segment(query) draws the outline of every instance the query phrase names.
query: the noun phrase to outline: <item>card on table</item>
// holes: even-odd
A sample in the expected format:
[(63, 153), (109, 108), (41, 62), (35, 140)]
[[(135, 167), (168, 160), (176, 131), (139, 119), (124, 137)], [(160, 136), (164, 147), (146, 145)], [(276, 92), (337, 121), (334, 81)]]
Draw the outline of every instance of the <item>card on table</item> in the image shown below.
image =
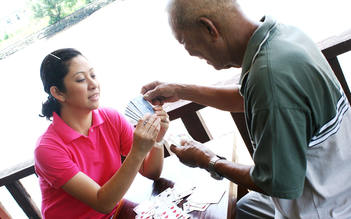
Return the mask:
[(191, 193), (194, 187), (186, 188), (175, 188), (168, 188), (152, 199), (151, 200), (147, 200), (141, 203), (133, 209), (137, 214), (136, 218), (165, 219), (163, 218), (172, 219), (186, 219), (190, 217), (187, 213), (183, 211), (183, 209), (177, 206), (177, 205), (184, 195), (192, 194)]
[[(197, 186), (197, 187), (193, 192), (188, 198), (187, 200), (193, 203), (197, 203), (201, 204), (206, 203), (218, 203), (221, 199), (223, 195), (225, 192), (225, 187), (219, 185), (223, 182), (220, 182), (216, 180), (210, 180), (206, 182), (206, 185), (201, 184)], [(210, 186), (211, 190), (208, 189)]]

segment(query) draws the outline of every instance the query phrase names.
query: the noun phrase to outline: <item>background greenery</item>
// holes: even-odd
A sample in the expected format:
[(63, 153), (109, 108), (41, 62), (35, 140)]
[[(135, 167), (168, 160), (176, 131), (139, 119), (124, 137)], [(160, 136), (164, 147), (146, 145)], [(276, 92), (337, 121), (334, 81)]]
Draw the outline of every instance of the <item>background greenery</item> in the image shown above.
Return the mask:
[(96, 0), (27, 0), (25, 7), (21, 12), (22, 17), (16, 14), (15, 16), (21, 17), (21, 19), (27, 21), (15, 26), (14, 28), (10, 28), (5, 31), (0, 32), (0, 50), (5, 48), (10, 45), (40, 30), (61, 20), (65, 17), (71, 14), (77, 10)]

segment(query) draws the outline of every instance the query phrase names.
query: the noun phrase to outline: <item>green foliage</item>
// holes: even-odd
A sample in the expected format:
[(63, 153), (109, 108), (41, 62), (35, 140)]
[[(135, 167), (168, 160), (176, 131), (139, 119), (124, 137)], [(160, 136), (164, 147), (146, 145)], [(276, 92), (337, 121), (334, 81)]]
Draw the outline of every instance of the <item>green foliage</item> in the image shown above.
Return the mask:
[(55, 23), (79, 9), (96, 0), (26, 0), (26, 11), (28, 9), (32, 12), (27, 14), (30, 18), (30, 22), (25, 25), (20, 27), (20, 28), (7, 33), (3, 31), (0, 31), (0, 50), (5, 47), (10, 45), (15, 42), (22, 39), (27, 36), (42, 29), (47, 26)]
[(57, 22), (74, 11), (74, 7), (77, 3), (77, 0), (37, 0), (34, 4), (34, 1), (32, 5), (32, 9), (35, 18), (42, 18), (47, 16), (51, 19), (49, 19), (49, 24), (53, 24)]

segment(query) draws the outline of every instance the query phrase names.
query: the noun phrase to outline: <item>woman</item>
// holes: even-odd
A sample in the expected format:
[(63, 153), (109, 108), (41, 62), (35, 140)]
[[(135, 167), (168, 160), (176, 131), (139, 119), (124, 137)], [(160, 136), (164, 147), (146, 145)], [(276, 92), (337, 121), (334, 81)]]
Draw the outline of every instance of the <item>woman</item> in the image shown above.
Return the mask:
[[(169, 121), (167, 113), (160, 107), (155, 107), (155, 114), (146, 116), (138, 122), (135, 129), (116, 111), (105, 108), (99, 108), (100, 87), (93, 69), (87, 60), (78, 50), (67, 48), (55, 51), (46, 56), (41, 65), (40, 73), (45, 92), (49, 94), (48, 100), (42, 106), (42, 116), (54, 120), (43, 135), (39, 138), (35, 152), (35, 170), (39, 177), (42, 194), (42, 213), (44, 218), (107, 218), (118, 217), (119, 209), (123, 208), (123, 197), (133, 181), (138, 171), (144, 176), (156, 180), (160, 175), (162, 170), (164, 151), (161, 142), (168, 127)], [(127, 157), (121, 165), (121, 156)]]

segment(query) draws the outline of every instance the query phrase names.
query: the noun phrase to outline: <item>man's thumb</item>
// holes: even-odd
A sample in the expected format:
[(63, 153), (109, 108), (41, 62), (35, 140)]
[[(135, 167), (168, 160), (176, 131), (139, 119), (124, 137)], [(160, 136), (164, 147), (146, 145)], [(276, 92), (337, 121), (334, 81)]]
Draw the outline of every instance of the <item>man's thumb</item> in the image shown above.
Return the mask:
[(179, 148), (173, 144), (170, 145), (170, 150), (177, 155), (178, 155), (178, 154), (180, 150), (180, 148)]

